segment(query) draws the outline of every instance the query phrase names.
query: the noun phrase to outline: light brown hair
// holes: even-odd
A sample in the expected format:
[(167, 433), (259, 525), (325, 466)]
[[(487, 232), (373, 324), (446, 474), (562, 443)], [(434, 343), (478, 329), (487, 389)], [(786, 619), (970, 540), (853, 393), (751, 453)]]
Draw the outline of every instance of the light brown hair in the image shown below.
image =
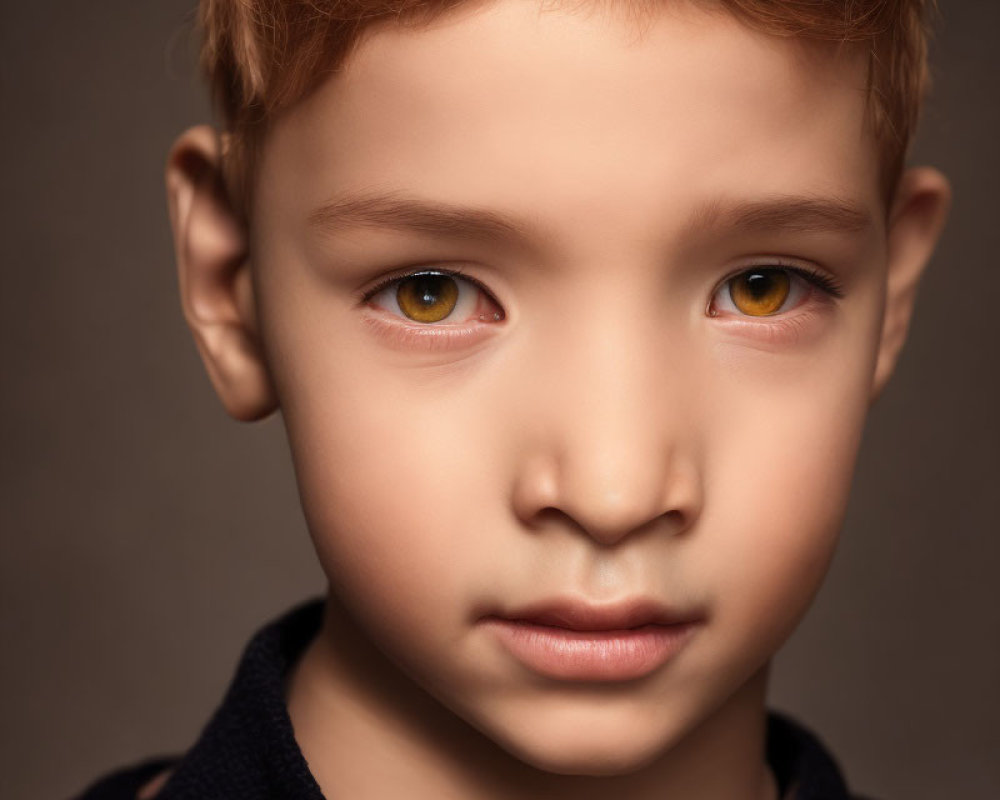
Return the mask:
[[(244, 215), (249, 210), (256, 154), (271, 119), (307, 95), (340, 66), (366, 30), (379, 23), (421, 24), (471, 0), (200, 0), (199, 21), (203, 31), (202, 66), (224, 118), (227, 140), (225, 170), (232, 201)], [(864, 47), (868, 55), (869, 117), (882, 157), (882, 189), (888, 201), (900, 175), (919, 114), (927, 82), (927, 19), (933, 0), (705, 0), (736, 15), (750, 25), (770, 34), (827, 42), (841, 42)], [(632, 12), (649, 11), (667, 0), (604, 0)]]

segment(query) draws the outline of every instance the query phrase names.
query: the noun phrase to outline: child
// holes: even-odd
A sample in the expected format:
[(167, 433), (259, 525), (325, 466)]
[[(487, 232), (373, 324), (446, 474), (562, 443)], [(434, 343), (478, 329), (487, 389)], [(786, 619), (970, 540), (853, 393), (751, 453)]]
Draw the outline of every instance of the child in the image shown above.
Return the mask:
[(168, 158), (167, 179), (185, 313), (218, 394), (232, 416), (249, 421), (282, 410), (311, 536), (329, 583), (328, 597), (267, 627), (251, 642), (221, 709), (186, 756), (119, 773), (91, 789), (86, 798), (733, 798), (849, 798), (833, 758), (801, 726), (765, 712), (768, 662), (807, 609), (833, 554), (866, 410), (888, 380), (905, 337), (917, 284), (947, 215), (948, 182), (933, 169), (902, 169), (925, 80), (922, 2), (542, 2), (204, 0), (205, 64), (227, 119), (224, 135), (202, 127), (184, 133)]

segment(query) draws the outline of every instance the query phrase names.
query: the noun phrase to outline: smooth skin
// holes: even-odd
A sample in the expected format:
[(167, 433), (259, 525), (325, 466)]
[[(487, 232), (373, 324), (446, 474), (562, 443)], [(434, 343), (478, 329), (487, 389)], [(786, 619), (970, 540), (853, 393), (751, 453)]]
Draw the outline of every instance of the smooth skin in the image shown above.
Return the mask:
[[(170, 155), (167, 178), (185, 312), (217, 392), (234, 418), (252, 420), (279, 409), (287, 427), (308, 527), (331, 588), (324, 627), (289, 681), (289, 709), (302, 750), (327, 796), (369, 798), (772, 798), (776, 788), (762, 760), (767, 663), (806, 611), (834, 552), (866, 411), (891, 374), (906, 334), (917, 284), (947, 215), (948, 183), (933, 169), (908, 170), (888, 208), (879, 189), (879, 152), (866, 120), (864, 59), (857, 52), (765, 36), (722, 14), (679, 2), (639, 23), (593, 8), (501, 0), (465, 6), (422, 28), (381, 27), (366, 36), (343, 70), (276, 121), (264, 141), (249, 224), (241, 224), (222, 185), (219, 136), (207, 127), (185, 132)], [(562, 681), (536, 675), (503, 647), (481, 617), (557, 597), (604, 605), (644, 597), (704, 619), (681, 652), (643, 679), (615, 682)], [(457, 311), (438, 322), (414, 322), (399, 311), (399, 277), (425, 271), (461, 271)], [(784, 269), (793, 291), (776, 314), (749, 316), (732, 303), (729, 279), (752, 268)]]

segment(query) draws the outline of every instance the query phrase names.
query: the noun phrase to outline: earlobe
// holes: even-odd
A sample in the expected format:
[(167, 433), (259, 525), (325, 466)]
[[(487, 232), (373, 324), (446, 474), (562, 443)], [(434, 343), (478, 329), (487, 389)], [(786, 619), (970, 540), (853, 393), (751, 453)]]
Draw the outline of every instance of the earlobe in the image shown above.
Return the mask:
[(276, 408), (276, 397), (259, 338), (245, 227), (235, 212), (226, 192), (221, 169), (221, 144), (218, 134), (206, 125), (187, 130), (172, 147), (166, 166), (167, 193), (179, 275), (182, 307), (212, 383), (229, 415), (246, 422), (266, 416)]
[(872, 402), (880, 395), (893, 371), (906, 338), (920, 279), (943, 229), (950, 205), (951, 193), (947, 179), (936, 169), (922, 167), (909, 169), (900, 180), (889, 219), (887, 281), (884, 317), (871, 395)]

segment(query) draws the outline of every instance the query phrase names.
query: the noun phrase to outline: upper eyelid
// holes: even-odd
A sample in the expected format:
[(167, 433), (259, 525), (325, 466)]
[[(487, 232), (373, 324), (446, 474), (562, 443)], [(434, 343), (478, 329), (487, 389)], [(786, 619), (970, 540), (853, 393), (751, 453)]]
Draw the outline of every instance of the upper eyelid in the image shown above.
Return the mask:
[(470, 283), (483, 292), (495, 302), (498, 302), (493, 293), (485, 284), (458, 268), (435, 266), (422, 267), (416, 267), (403, 268), (397, 272), (388, 275), (377, 281), (375, 285), (362, 291), (360, 295), (360, 303), (365, 303), (387, 288), (408, 278), (424, 275), (444, 275)]
[(740, 275), (755, 270), (776, 269), (788, 271), (799, 277), (812, 287), (820, 290), (837, 299), (841, 299), (844, 295), (844, 287), (841, 281), (827, 270), (811, 265), (791, 261), (784, 257), (765, 257), (756, 263), (750, 263), (741, 265), (730, 272), (718, 283), (712, 293), (712, 299), (729, 282)]

